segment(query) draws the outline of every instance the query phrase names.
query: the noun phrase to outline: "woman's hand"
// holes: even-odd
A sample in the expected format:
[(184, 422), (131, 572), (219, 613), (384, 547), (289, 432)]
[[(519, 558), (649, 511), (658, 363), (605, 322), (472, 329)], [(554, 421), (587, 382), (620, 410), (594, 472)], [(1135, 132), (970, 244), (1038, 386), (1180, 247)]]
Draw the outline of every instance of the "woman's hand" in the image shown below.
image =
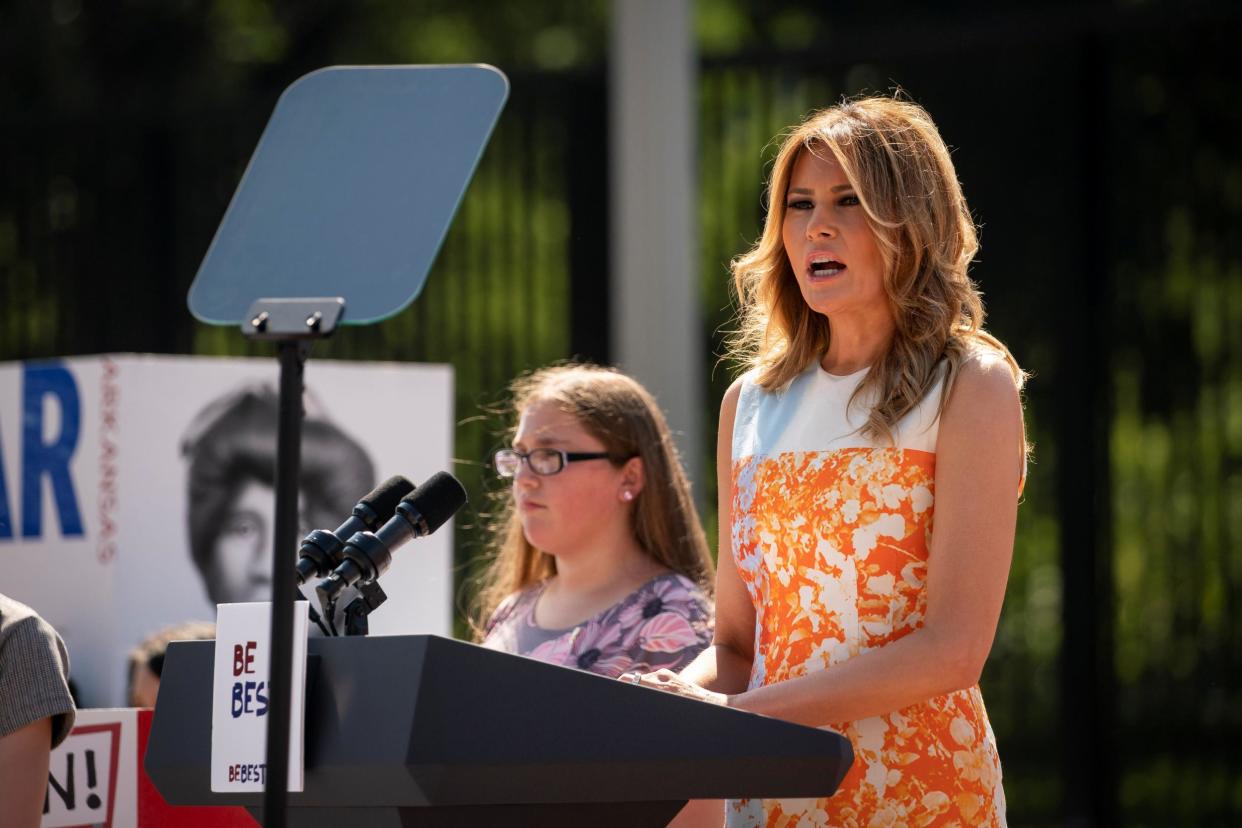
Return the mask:
[(661, 669), (651, 673), (641, 674), (632, 672), (623, 674), (619, 677), (620, 681), (659, 690), (680, 696), (723, 706), (728, 706), (728, 696), (722, 693), (711, 691), (682, 679), (675, 673), (667, 669)]

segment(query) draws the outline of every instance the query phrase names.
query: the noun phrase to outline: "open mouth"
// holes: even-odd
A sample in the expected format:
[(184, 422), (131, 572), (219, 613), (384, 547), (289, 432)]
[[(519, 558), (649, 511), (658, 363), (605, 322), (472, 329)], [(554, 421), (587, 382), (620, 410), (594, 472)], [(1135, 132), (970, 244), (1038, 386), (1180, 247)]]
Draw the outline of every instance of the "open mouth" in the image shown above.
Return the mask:
[(814, 256), (810, 259), (809, 266), (809, 272), (812, 277), (829, 277), (838, 275), (846, 269), (846, 264), (827, 256)]

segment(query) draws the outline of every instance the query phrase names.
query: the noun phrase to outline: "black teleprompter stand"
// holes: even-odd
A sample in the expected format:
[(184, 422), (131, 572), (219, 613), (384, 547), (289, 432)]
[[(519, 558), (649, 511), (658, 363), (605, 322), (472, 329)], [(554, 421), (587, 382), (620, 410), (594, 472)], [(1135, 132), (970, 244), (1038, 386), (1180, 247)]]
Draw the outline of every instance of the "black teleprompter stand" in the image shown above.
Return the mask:
[(247, 339), (277, 342), (280, 368), (277, 461), (275, 481), (275, 517), (272, 558), (271, 660), (269, 670), (269, 705), (267, 719), (267, 781), (263, 803), (268, 825), (284, 826), (287, 800), (292, 671), (292, 648), (285, 643), (292, 641), (295, 582), (295, 562), (289, 551), (297, 547), (298, 509), (305, 363), (314, 340), (331, 336), (344, 313), (344, 298), (259, 299), (251, 305), (247, 320), (240, 327)]
[[(277, 342), (281, 367), (273, 566), (273, 600), (265, 826), (283, 828), (287, 789), (292, 624), (304, 365), (313, 341), (331, 334), (338, 326), (376, 324), (399, 312), (417, 297), (508, 96), (508, 79), (494, 67), (477, 65), (324, 67), (301, 77), (283, 91), (191, 286), (187, 303), (194, 316), (207, 324), (241, 326), (244, 336)], [(353, 607), (347, 627), (365, 633), (367, 612), (377, 606), (383, 593), (375, 586)], [(192, 713), (210, 722), (211, 694)], [(315, 740), (316, 722), (307, 718), (308, 739)], [(200, 759), (210, 760), (209, 740)]]

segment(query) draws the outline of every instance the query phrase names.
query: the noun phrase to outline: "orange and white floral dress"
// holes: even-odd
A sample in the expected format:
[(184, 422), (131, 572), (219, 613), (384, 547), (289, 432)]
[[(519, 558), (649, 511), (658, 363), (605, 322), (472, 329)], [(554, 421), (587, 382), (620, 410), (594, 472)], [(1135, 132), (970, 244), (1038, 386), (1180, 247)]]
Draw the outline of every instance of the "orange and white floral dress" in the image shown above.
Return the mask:
[[(850, 400), (867, 370), (845, 377), (830, 375), (815, 363), (783, 390), (767, 393), (749, 375), (743, 380), (732, 436), (732, 550), (756, 611), (754, 658), (749, 687), (763, 686), (823, 670), (909, 634), (922, 625), (927, 602), (926, 575), (934, 509), (934, 483), (940, 390), (938, 386), (897, 425), (894, 444), (872, 441), (859, 434), (873, 399)], [(1005, 826), (1005, 808), (998, 752), (978, 685), (882, 715), (851, 722), (824, 722), (851, 740), (856, 760), (834, 797), (819, 799), (729, 801), (726, 812), (730, 828), (805, 828), (809, 826)]]

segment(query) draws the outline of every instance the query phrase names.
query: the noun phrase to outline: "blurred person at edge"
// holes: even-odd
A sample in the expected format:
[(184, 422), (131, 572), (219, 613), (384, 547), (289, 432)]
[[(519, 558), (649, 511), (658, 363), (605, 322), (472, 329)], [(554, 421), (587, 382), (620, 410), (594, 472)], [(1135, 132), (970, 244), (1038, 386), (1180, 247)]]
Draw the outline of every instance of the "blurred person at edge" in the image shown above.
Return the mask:
[(192, 621), (167, 627), (145, 638), (130, 654), (128, 660), (127, 704), (131, 707), (154, 708), (157, 700), (164, 661), (168, 645), (174, 641), (185, 640), (215, 640), (215, 626), (210, 622)]
[(766, 222), (757, 245), (732, 263), (742, 323), (734, 351), (750, 368), (726, 393), (721, 409), (718, 448), (720, 540), (714, 644), (678, 675), (668, 670), (624, 677), (643, 685), (841, 733), (851, 741), (856, 760), (834, 796), (822, 799), (729, 801), (726, 825), (1005, 825), (999, 755), (977, 683), (995, 634), (1007, 581), (1027, 451), (1020, 394), (1025, 375), (1004, 344), (984, 331), (980, 294), (966, 273), (977, 248), (976, 231), (947, 149), (929, 114), (910, 101), (883, 97), (856, 99), (814, 114), (788, 134), (773, 165)]
[[(212, 604), (271, 600), (271, 563), (279, 401), (276, 391), (266, 386), (247, 386), (214, 400), (195, 417), (182, 440), (182, 453), (188, 458), (187, 513), (191, 554)], [(312, 529), (335, 527), (348, 516), (359, 499), (375, 485), (375, 471), (370, 455), (355, 440), (310, 406), (303, 427), (299, 503), (299, 539)]]
[(68, 686), (69, 661), (66, 648), (59, 634), (31, 608), (0, 593), (0, 828), (34, 828), (40, 824), (48, 783), (51, 751), (70, 734), (75, 720), (75, 708)]

